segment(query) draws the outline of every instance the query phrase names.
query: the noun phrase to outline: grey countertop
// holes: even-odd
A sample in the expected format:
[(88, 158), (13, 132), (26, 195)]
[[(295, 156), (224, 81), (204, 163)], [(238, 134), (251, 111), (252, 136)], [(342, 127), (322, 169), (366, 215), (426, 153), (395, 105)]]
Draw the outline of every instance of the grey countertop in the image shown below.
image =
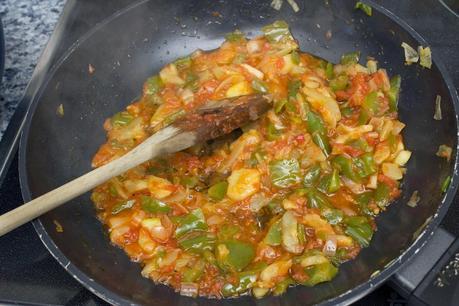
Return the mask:
[(18, 103), (21, 99), (27, 85), (31, 77), (36, 64), (41, 53), (53, 31), (54, 27), (63, 8), (65, 0), (0, 0), (0, 14), (3, 24), (5, 40), (5, 49), (6, 49), (4, 74), (0, 88), (0, 139)]

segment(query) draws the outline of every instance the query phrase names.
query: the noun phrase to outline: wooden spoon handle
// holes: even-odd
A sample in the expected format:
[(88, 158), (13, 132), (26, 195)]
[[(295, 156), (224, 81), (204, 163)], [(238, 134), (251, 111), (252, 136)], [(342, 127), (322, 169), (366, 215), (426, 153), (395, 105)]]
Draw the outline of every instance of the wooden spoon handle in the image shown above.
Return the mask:
[(183, 132), (176, 128), (171, 126), (160, 131), (152, 136), (123, 156), (115, 160), (61, 186), (27, 203), (0, 216), (0, 236), (1, 236), (64, 203), (90, 190), (112, 178), (140, 164), (161, 154), (178, 151), (190, 146), (193, 137), (187, 132)]

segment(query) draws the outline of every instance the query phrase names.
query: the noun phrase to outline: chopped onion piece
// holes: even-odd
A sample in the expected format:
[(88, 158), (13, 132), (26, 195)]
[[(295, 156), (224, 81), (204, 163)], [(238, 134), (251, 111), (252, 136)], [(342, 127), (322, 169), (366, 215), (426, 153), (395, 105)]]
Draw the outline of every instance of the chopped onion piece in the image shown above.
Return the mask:
[(261, 80), (264, 78), (264, 73), (259, 70), (247, 64), (240, 64), (245, 70), (254, 76)]
[(342, 175), (341, 180), (346, 187), (353, 193), (355, 194), (359, 194), (365, 192), (365, 188), (364, 185), (356, 183), (352, 180)]
[(260, 51), (262, 46), (262, 41), (260, 40), (250, 40), (247, 44), (246, 46), (248, 53), (252, 54)]
[(294, 1), (296, 0), (287, 0), (287, 1), (292, 8), (295, 13), (296, 13), (300, 10), (298, 4)]
[(427, 47), (423, 48), (422, 46), (418, 46), (418, 51), (420, 58), (419, 64), (423, 67), (430, 69), (432, 64), (431, 51), (430, 47)]
[(250, 200), (250, 202), (249, 207), (252, 212), (257, 212), (269, 203), (270, 199), (265, 197), (264, 194), (260, 193), (262, 194), (255, 194)]
[(375, 174), (371, 176), (370, 175), (369, 180), (366, 186), (367, 187), (371, 189), (376, 189), (377, 187), (377, 174)]
[(324, 245), (323, 250), (324, 255), (327, 256), (334, 256), (336, 253), (337, 248), (337, 244), (336, 239), (332, 239), (328, 238)]
[(410, 65), (410, 64), (418, 62), (419, 58), (419, 56), (416, 50), (411, 47), (411, 46), (404, 42), (403, 41), (401, 45), (404, 50), (406, 64)]
[(371, 73), (375, 73), (377, 70), (377, 61), (373, 60), (368, 60), (367, 63), (368, 72)]
[(397, 165), (402, 166), (403, 166), (407, 163), (411, 156), (411, 152), (407, 150), (404, 150), (400, 151), (394, 161)]
[(436, 96), (435, 105), (435, 110), (434, 117), (432, 117), (436, 120), (442, 120), (441, 102), (441, 96), (439, 95)]
[(253, 287), (252, 292), (255, 298), (261, 298), (268, 293), (270, 289), (268, 288)]
[(64, 109), (63, 104), (60, 104), (58, 107), (56, 112), (58, 116), (63, 117), (64, 115)]
[(196, 297), (198, 294), (198, 286), (196, 283), (182, 282), (180, 288), (180, 294), (184, 296), (192, 297)]
[(291, 253), (295, 254), (299, 254), (303, 251), (304, 247), (300, 242), (297, 229), (298, 227), (298, 222), (293, 212), (287, 211), (283, 216), (281, 220), (282, 234), (282, 245), (284, 249)]
[(420, 197), (417, 190), (415, 190), (411, 196), (408, 202), (407, 201), (407, 205), (414, 208), (415, 207), (416, 207), (420, 200)]
[(437, 156), (444, 158), (449, 162), (451, 158), (452, 152), (452, 148), (446, 145), (442, 145), (444, 144), (440, 145), (437, 152), (436, 153)]
[(403, 175), (402, 171), (398, 165), (394, 163), (383, 163), (382, 166), (382, 171), (384, 175), (394, 180), (398, 180), (402, 179)]
[(281, 9), (283, 2), (283, 0), (273, 0), (270, 5), (272, 8), (279, 11)]

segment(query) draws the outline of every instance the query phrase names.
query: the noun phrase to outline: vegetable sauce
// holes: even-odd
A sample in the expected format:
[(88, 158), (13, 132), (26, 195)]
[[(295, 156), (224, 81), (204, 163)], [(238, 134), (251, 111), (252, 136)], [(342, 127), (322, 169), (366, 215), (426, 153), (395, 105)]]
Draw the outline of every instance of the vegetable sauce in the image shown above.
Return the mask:
[(93, 166), (98, 167), (123, 155), (152, 134), (207, 101), (258, 93), (270, 94), (274, 99), (273, 107), (259, 120), (232, 134), (178, 153), (151, 160), (97, 187), (92, 195), (100, 220), (107, 226), (112, 243), (124, 250), (130, 258), (143, 266), (142, 275), (158, 283), (165, 283), (186, 296), (228, 297), (251, 293), (257, 298), (269, 294), (280, 295), (291, 285), (313, 286), (334, 279), (340, 264), (356, 257), (362, 248), (368, 246), (376, 229), (373, 219), (400, 195), (399, 186), (411, 153), (405, 149), (401, 134), (404, 124), (397, 120), (397, 104), (401, 81), (399, 75), (390, 79), (384, 69), (378, 69), (376, 61), (369, 59), (365, 67), (359, 63), (359, 52), (342, 55), (340, 64), (333, 64), (300, 51), (285, 22), (277, 21), (262, 28), (264, 35), (250, 39), (238, 31), (228, 34), (220, 48), (209, 52), (198, 51), (165, 66), (159, 73), (146, 81), (141, 98), (104, 123), (108, 139), (93, 158)]

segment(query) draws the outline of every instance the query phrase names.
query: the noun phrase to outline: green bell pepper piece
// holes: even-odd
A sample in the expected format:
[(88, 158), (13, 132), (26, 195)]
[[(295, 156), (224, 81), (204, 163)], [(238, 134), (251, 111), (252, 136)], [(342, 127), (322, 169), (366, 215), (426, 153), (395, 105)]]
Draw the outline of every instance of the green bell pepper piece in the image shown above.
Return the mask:
[(279, 200), (275, 199), (273, 199), (273, 200), (269, 202), (267, 206), (271, 213), (271, 214), (276, 215), (284, 212), (284, 210), (282, 206), (282, 204)]
[(281, 219), (279, 219), (271, 225), (263, 241), (265, 243), (272, 246), (276, 246), (280, 245), (282, 241), (281, 232)]
[(334, 158), (332, 162), (333, 167), (339, 171), (339, 173), (341, 173), (348, 178), (356, 182), (360, 182), (360, 179), (355, 172), (353, 168), (352, 161), (351, 159), (346, 157), (342, 155), (339, 155)]
[(301, 81), (299, 80), (292, 80), (288, 82), (288, 95), (289, 101), (291, 98), (295, 99), (297, 94), (298, 94), (299, 90), (301, 86)]
[(205, 251), (213, 251), (215, 246), (216, 240), (215, 235), (209, 233), (209, 234), (196, 235), (195, 233), (191, 233), (182, 237), (178, 242), (181, 248), (185, 250), (185, 251), (189, 251), (197, 253), (202, 253)]
[(112, 207), (111, 215), (115, 215), (121, 212), (122, 211), (132, 208), (135, 203), (135, 200), (126, 200), (128, 201), (123, 201), (116, 204)]
[(269, 171), (272, 183), (277, 187), (282, 188), (286, 188), (291, 186), (295, 184), (301, 180), (299, 176), (300, 172), (300, 167), (298, 161), (295, 159), (284, 159), (282, 160), (277, 160), (270, 162), (269, 167)]
[(361, 108), (360, 113), (358, 118), (358, 122), (360, 126), (361, 125), (367, 124), (368, 120), (369, 122), (370, 116), (369, 114), (365, 109)]
[(222, 181), (215, 184), (208, 189), (208, 194), (213, 200), (218, 201), (222, 200), (225, 196), (227, 192), (228, 184), (226, 181)]
[(144, 93), (147, 95), (155, 95), (157, 94), (163, 89), (164, 85), (160, 77), (156, 75), (157, 76), (153, 76), (148, 79), (147, 80), (145, 84)]
[(305, 281), (300, 284), (307, 286), (314, 286), (319, 283), (329, 281), (335, 277), (338, 271), (338, 269), (330, 262), (323, 263), (312, 266), (305, 268), (305, 271), (309, 278)]
[(325, 70), (325, 72), (327, 79), (331, 80), (333, 78), (334, 74), (334, 70), (333, 70), (334, 68), (332, 63), (328, 62), (327, 62)]
[(442, 182), (441, 186), (441, 190), (444, 194), (446, 192), (451, 182), (451, 176), (447, 176), (443, 182)]
[(268, 124), (267, 133), (267, 138), (269, 141), (273, 141), (279, 138), (281, 134), (281, 131), (276, 129), (274, 125), (275, 124), (270, 123)]
[(307, 121), (308, 131), (312, 136), (314, 143), (319, 146), (325, 155), (328, 156), (331, 150), (329, 144), (327, 135), (327, 131), (323, 122), (320, 116), (311, 111), (307, 112)]
[(358, 157), (353, 159), (354, 165), (356, 166), (357, 174), (360, 178), (364, 178), (375, 173), (376, 173), (377, 170), (376, 165), (374, 161), (373, 156), (371, 153), (366, 153)]
[(379, 181), (376, 189), (374, 193), (374, 199), (376, 203), (379, 207), (383, 208), (389, 204), (390, 196), (390, 190), (389, 186), (384, 183), (380, 182)]
[(360, 56), (360, 52), (358, 51), (353, 52), (347, 53), (342, 55), (340, 62), (343, 65), (357, 64), (359, 62)]
[(373, 197), (373, 192), (369, 191), (371, 192), (366, 192), (359, 194), (355, 196), (355, 199), (359, 207), (360, 212), (361, 212), (366, 215), (370, 216), (374, 216), (374, 214), (368, 207), (369, 204)]
[(293, 64), (297, 65), (300, 64), (300, 56), (298, 52), (297, 51), (293, 51), (291, 54), (291, 59), (293, 63)]
[(253, 89), (257, 92), (260, 93), (266, 93), (268, 92), (268, 88), (266, 84), (262, 81), (257, 78), (254, 78), (251, 84)]
[(152, 198), (148, 196), (141, 196), (141, 206), (143, 210), (152, 213), (166, 213), (170, 211), (171, 209), (167, 204), (156, 199)]
[(202, 254), (203, 258), (209, 263), (213, 265), (216, 265), (216, 259), (214, 254), (215, 253), (208, 250), (204, 250), (204, 252)]
[(341, 222), (342, 222), (343, 218), (344, 218), (344, 214), (341, 210), (327, 207), (328, 208), (324, 208), (321, 210), (321, 214), (327, 221), (329, 223), (332, 225), (335, 225)]
[(191, 66), (192, 62), (191, 56), (187, 56), (180, 58), (173, 62), (176, 66), (178, 69), (182, 69), (187, 68)]
[(317, 186), (318, 189), (323, 192), (328, 194), (333, 193), (339, 190), (340, 186), (340, 181), (339, 174), (337, 169), (334, 169), (332, 173), (324, 175), (320, 180), (318, 185)]
[(337, 169), (334, 169), (331, 175), (328, 187), (328, 193), (333, 193), (339, 190), (340, 186), (340, 180), (339, 173)]
[(311, 189), (307, 191), (306, 196), (306, 197), (308, 201), (308, 207), (311, 208), (319, 208), (317, 209), (331, 208), (332, 206), (325, 195), (319, 191), (313, 190)]
[(360, 2), (362, 1), (357, 1), (354, 8), (362, 10), (363, 12), (369, 16), (372, 16), (372, 7), (367, 4)]
[(344, 90), (347, 88), (349, 79), (347, 75), (339, 75), (339, 76), (331, 80), (330, 79), (329, 85), (331, 89), (335, 92), (340, 90)]
[(267, 267), (267, 264), (263, 262), (257, 262), (254, 266), (250, 266), (248, 271), (241, 272), (237, 274), (238, 278), (238, 282), (235, 284), (228, 283), (223, 286), (222, 291), (222, 295), (225, 297), (234, 296), (234, 295), (243, 293), (250, 289), (256, 281), (258, 277), (258, 275), (263, 269)]
[(282, 282), (277, 283), (273, 290), (273, 295), (278, 296), (283, 294), (287, 290), (289, 286), (295, 284), (295, 282), (292, 278), (288, 277), (281, 281)]
[(274, 43), (276, 43), (282, 41), (293, 39), (293, 38), (289, 30), (288, 24), (285, 21), (281, 20), (277, 20), (272, 24), (262, 27), (262, 31), (269, 42)]
[(191, 89), (194, 93), (195, 92), (199, 89), (199, 76), (189, 71), (186, 75), (184, 87), (187, 88)]
[(319, 178), (321, 173), (321, 168), (319, 164), (315, 164), (309, 169), (308, 170), (305, 175), (303, 181), (303, 185), (306, 187), (311, 187), (315, 185)]
[(331, 151), (331, 149), (328, 141), (328, 137), (325, 135), (316, 132), (312, 134), (313, 143), (314, 142), (320, 148), (326, 157), (328, 157)]
[(348, 118), (352, 116), (354, 112), (352, 108), (350, 107), (344, 107), (342, 108), (341, 109), (341, 113), (344, 117)]
[(297, 225), (297, 229), (298, 239), (300, 244), (303, 245), (305, 244), (307, 240), (306, 235), (305, 228), (303, 224), (299, 223)]
[(363, 102), (362, 107), (368, 114), (373, 115), (377, 114), (379, 109), (378, 98), (377, 92), (375, 91), (371, 92), (365, 97), (365, 98)]
[(230, 42), (237, 42), (242, 40), (245, 39), (245, 34), (239, 30), (235, 30), (234, 32), (229, 33), (225, 35), (225, 39)]
[(120, 127), (121, 126), (125, 126), (129, 124), (134, 118), (129, 112), (125, 111), (117, 113), (111, 118), (111, 121), (112, 125)]
[(219, 230), (217, 236), (218, 236), (218, 240), (223, 241), (229, 240), (233, 238), (236, 234), (238, 234), (241, 230), (239, 226), (228, 224), (224, 224)]
[(177, 225), (175, 232), (176, 237), (184, 236), (184, 234), (194, 230), (202, 230), (204, 231), (208, 229), (208, 226), (205, 220), (204, 214), (200, 208), (198, 208), (183, 216), (172, 217), (172, 221)]
[(326, 131), (325, 125), (321, 117), (315, 113), (313, 112), (308, 112), (307, 117), (307, 122), (308, 132), (312, 134), (317, 132), (317, 133), (325, 135), (327, 134), (327, 129)]
[(350, 236), (355, 240), (363, 247), (367, 247), (373, 235), (373, 230), (368, 222), (368, 218), (361, 216), (354, 216), (345, 218), (344, 222), (347, 224), (347, 229), (346, 227), (345, 233)]
[(390, 89), (388, 93), (387, 93), (389, 100), (389, 110), (392, 112), (396, 112), (398, 108), (398, 104), (399, 96), (401, 85), (401, 79), (400, 75), (395, 75), (390, 81)]
[(186, 114), (185, 110), (181, 109), (171, 114), (164, 118), (163, 122), (164, 126), (170, 125), (171, 124), (181, 117), (182, 117)]
[(251, 263), (255, 256), (255, 250), (253, 246), (249, 243), (244, 242), (236, 240), (229, 240), (224, 242), (219, 243), (216, 248), (216, 255), (217, 263), (222, 270), (227, 271), (242, 271), (245, 267)]
[(186, 176), (181, 178), (180, 183), (184, 186), (191, 188), (194, 188), (199, 182), (199, 181), (198, 177), (194, 176)]
[(286, 99), (282, 99), (280, 100), (276, 100), (274, 103), (274, 110), (276, 114), (280, 113), (283, 109), (286, 104), (287, 104), (287, 100)]
[(201, 260), (199, 260), (193, 267), (187, 268), (185, 269), (183, 273), (182, 282), (196, 282), (202, 275), (204, 271), (205, 265), (205, 263)]

